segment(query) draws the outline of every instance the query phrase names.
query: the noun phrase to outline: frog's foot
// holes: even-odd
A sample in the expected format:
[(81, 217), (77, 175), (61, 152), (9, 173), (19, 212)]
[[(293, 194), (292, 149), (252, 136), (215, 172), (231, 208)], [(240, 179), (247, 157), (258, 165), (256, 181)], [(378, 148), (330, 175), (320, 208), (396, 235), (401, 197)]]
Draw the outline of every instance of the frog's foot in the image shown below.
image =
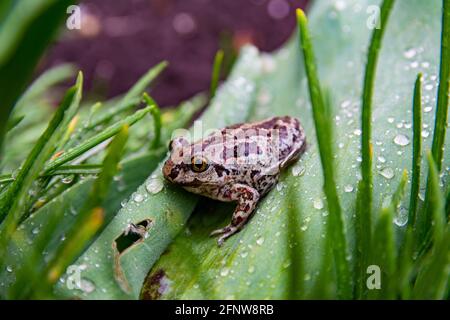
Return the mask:
[(219, 246), (221, 246), (225, 240), (239, 231), (245, 225), (256, 206), (259, 199), (259, 194), (257, 190), (249, 186), (241, 184), (235, 184), (231, 189), (230, 196), (230, 200), (238, 202), (237, 206), (233, 214), (231, 222), (229, 225), (221, 229), (216, 230), (211, 233), (211, 236), (221, 235), (218, 241)]
[(222, 246), (224, 241), (231, 236), (239, 231), (241, 229), (237, 226), (234, 226), (230, 224), (230, 225), (220, 229), (218, 229), (210, 233), (210, 236), (214, 236), (221, 235), (217, 241), (219, 246)]

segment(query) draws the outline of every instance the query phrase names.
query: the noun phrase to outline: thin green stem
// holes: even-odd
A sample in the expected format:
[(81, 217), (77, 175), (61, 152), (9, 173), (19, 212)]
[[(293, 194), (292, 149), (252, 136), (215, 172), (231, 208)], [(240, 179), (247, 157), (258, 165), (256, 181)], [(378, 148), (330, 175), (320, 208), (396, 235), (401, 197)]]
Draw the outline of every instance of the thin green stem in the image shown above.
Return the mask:
[(149, 148), (153, 150), (156, 149), (160, 146), (161, 140), (161, 130), (162, 124), (161, 113), (158, 105), (147, 93), (143, 93), (143, 98), (149, 109), (154, 121), (154, 136), (151, 144)]
[(327, 198), (329, 214), (328, 230), (333, 240), (333, 251), (337, 274), (338, 297), (346, 299), (351, 298), (351, 280), (349, 267), (347, 259), (347, 243), (344, 222), (335, 182), (332, 146), (331, 122), (329, 118), (329, 106), (326, 104), (321, 92), (321, 88), (316, 69), (316, 66), (312, 43), (308, 28), (307, 19), (302, 10), (298, 8), (297, 13), (297, 21), (300, 32), (300, 42), (303, 53), (304, 61), (308, 80), (309, 90), (317, 136), (324, 178), (324, 191)]
[(447, 123), (449, 100), (450, 67), (450, 0), (443, 0), (443, 13), (442, 22), (441, 45), (440, 75), (435, 122), (435, 126), (432, 145), (432, 154), (438, 170), (441, 172), (443, 156), (443, 147), (445, 138)]
[(372, 228), (371, 220), (372, 212), (373, 183), (372, 170), (372, 159), (373, 155), (371, 139), (372, 106), (377, 64), (382, 41), (387, 25), (388, 20), (395, 0), (384, 0), (382, 4), (380, 16), (380, 27), (375, 29), (372, 35), (365, 72), (362, 100), (362, 132), (361, 141), (362, 161), (361, 165), (362, 181), (360, 185), (358, 201), (362, 202), (358, 206), (359, 210), (358, 215), (359, 226), (357, 228), (358, 258), (359, 262), (358, 275), (359, 281), (357, 289), (357, 297), (362, 298), (365, 296), (364, 279), (368, 261), (368, 255), (370, 251)]
[(421, 102), (422, 94), (422, 74), (419, 73), (415, 82), (413, 104), (413, 150), (412, 173), (412, 179), (409, 210), (408, 226), (413, 227), (415, 224), (419, 190), (420, 186), (421, 164), (422, 142), (421, 131), (422, 133), (422, 106)]
[(47, 175), (54, 170), (60, 166), (78, 157), (87, 151), (117, 134), (125, 124), (131, 126), (140, 120), (152, 109), (148, 107), (138, 111), (134, 114), (112, 125), (106, 129), (102, 132), (90, 138), (86, 141), (80, 145), (64, 153), (52, 161), (46, 166), (44, 171), (44, 175)]
[(219, 50), (216, 54), (215, 57), (213, 67), (212, 77), (210, 91), (210, 99), (213, 99), (216, 93), (216, 92), (220, 78), (222, 65), (224, 57), (224, 53), (223, 50)]
[[(432, 148), (432, 157), (439, 173), (442, 168), (443, 155), (444, 145), (447, 123), (450, 87), (450, 0), (443, 0), (441, 44), (440, 78), (439, 83), (435, 121)], [(421, 242), (426, 242), (429, 238), (429, 231), (431, 227), (432, 213), (429, 208), (431, 183), (430, 176), (431, 173), (429, 169), (428, 173), (426, 193), (425, 197), (423, 214), (417, 222), (417, 228)]]

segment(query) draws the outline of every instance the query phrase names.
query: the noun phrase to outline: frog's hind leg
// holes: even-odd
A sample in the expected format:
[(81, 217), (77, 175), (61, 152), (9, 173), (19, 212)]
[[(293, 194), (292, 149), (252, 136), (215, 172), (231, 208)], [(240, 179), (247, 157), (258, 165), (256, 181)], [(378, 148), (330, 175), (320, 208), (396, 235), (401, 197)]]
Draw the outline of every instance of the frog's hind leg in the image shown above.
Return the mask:
[(259, 200), (260, 196), (257, 190), (249, 186), (242, 184), (236, 184), (231, 187), (227, 196), (229, 200), (238, 202), (237, 206), (233, 214), (232, 219), (230, 224), (223, 228), (213, 231), (210, 235), (212, 236), (221, 235), (218, 240), (219, 247), (221, 246), (225, 240), (231, 236), (239, 231), (243, 227), (254, 210)]

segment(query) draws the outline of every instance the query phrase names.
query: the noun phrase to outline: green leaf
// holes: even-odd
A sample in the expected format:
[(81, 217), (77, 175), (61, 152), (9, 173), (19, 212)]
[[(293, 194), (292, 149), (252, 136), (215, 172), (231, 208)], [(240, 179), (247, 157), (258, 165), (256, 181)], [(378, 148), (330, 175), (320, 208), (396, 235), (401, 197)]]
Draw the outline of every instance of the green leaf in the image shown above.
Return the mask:
[(27, 82), (31, 76), (35, 66), (38, 62), (47, 45), (54, 35), (57, 28), (66, 14), (66, 8), (74, 2), (71, 0), (46, 0), (42, 1), (24, 0), (20, 0), (15, 3), (10, 10), (3, 10), (8, 13), (0, 27), (0, 95), (2, 98), (2, 105), (0, 109), (0, 151), (4, 136), (7, 121), (18, 98), (22, 93)]
[(64, 99), (52, 120), (49, 124), (46, 130), (39, 139), (23, 165), (20, 169), (14, 181), (10, 186), (5, 196), (1, 199), (0, 206), (0, 219), (3, 219), (12, 207), (11, 221), (20, 218), (20, 216), (13, 217), (16, 213), (14, 211), (25, 204), (28, 190), (31, 186), (33, 181), (39, 174), (44, 165), (54, 150), (56, 141), (62, 137), (62, 134), (65, 130), (65, 124), (73, 112), (78, 108), (81, 97), (83, 78), (80, 74), (76, 85), (68, 91)]
[(95, 234), (100, 228), (104, 220), (104, 215), (103, 202), (107, 197), (110, 185), (117, 171), (119, 162), (122, 156), (122, 152), (128, 138), (128, 126), (124, 125), (109, 146), (107, 154), (103, 163), (103, 169), (99, 177), (95, 182), (84, 207), (78, 215), (74, 224), (74, 227), (68, 235), (66, 240), (59, 248), (56, 254), (49, 264), (46, 270), (44, 279), (52, 286), (58, 280), (69, 265), (79, 254), (83, 249), (86, 244)]
[(301, 36), (300, 41), (303, 52), (305, 66), (309, 87), (309, 91), (313, 112), (315, 127), (324, 129), (316, 131), (324, 179), (324, 192), (327, 198), (328, 205), (328, 209), (331, 213), (329, 221), (329, 229), (333, 242), (333, 250), (337, 274), (338, 297), (348, 300), (351, 296), (351, 282), (350, 271), (347, 259), (348, 254), (347, 249), (347, 241), (341, 208), (336, 188), (333, 155), (331, 117), (329, 113), (331, 108), (329, 100), (325, 101), (317, 74), (316, 69), (315, 59), (310, 36), (305, 15), (301, 9), (297, 9), (297, 18)]
[(150, 112), (153, 118), (154, 124), (154, 136), (151, 144), (150, 149), (155, 149), (159, 147), (160, 146), (161, 132), (161, 112), (160, 112), (158, 104), (146, 93), (144, 93), (143, 98), (149, 108), (150, 108)]
[[(46, 130), (41, 136), (25, 161), (14, 180), (0, 199), (0, 213), (4, 219), (0, 227), (0, 254), (4, 257), (8, 240), (14, 232), (19, 222), (25, 214), (24, 209), (28, 207), (29, 191), (32, 187), (35, 180), (43, 168), (45, 163), (53, 152), (57, 141), (61, 138), (65, 129), (64, 124), (70, 116), (70, 112), (78, 108), (81, 97), (83, 78), (80, 74), (74, 87), (69, 89), (63, 101), (48, 126)], [(0, 264), (3, 264), (3, 260)]]
[[(219, 249), (208, 233), (228, 222), (233, 206), (203, 200), (185, 228), (153, 267), (147, 278), (141, 297), (167, 299), (209, 299), (213, 298), (258, 299), (281, 299), (294, 290), (292, 297), (308, 298), (317, 296), (317, 292), (328, 292), (325, 297), (337, 298), (335, 266), (323, 267), (329, 258), (327, 241), (329, 219), (322, 188), (323, 182), (322, 168), (311, 106), (308, 101), (307, 80), (296, 41), (292, 41), (273, 55), (262, 54), (262, 74), (251, 119), (257, 120), (276, 115), (289, 115), (298, 117), (305, 129), (309, 147), (299, 162), (282, 176), (276, 188), (260, 201), (258, 208), (249, 222), (240, 233), (232, 237)], [(372, 116), (373, 160), (373, 209), (375, 222), (382, 207), (382, 200), (395, 193), (404, 169), (412, 166), (412, 134), (411, 114), (412, 89), (418, 70), (410, 67), (414, 61), (429, 67), (423, 85), (434, 83), (429, 76), (437, 68), (433, 62), (439, 53), (439, 4), (415, 0), (407, 3), (399, 1), (393, 9), (380, 52), (373, 94)], [(348, 1), (343, 4), (344, 9), (335, 7), (331, 2), (315, 2), (309, 16), (311, 36), (315, 50), (319, 77), (323, 87), (331, 89), (334, 104), (329, 112), (336, 126), (331, 142), (339, 147), (333, 153), (336, 176), (336, 185), (345, 221), (345, 230), (350, 239), (348, 261), (354, 265), (356, 256), (355, 229), (355, 191), (359, 178), (361, 130), (360, 123), (363, 76), (367, 57), (361, 49), (367, 47), (371, 30), (366, 27), (368, 16), (365, 10), (353, 11), (373, 5), (373, 1)], [(302, 242), (294, 251), (302, 254), (299, 270), (291, 269), (295, 240), (286, 241), (286, 231), (297, 228), (289, 224), (290, 207), (285, 205), (288, 190), (293, 190), (290, 203), (295, 202)], [(365, 284), (368, 276), (364, 267), (361, 278), (352, 272), (352, 278)], [(296, 272), (297, 279), (303, 279), (297, 289), (292, 290), (292, 275)], [(433, 120), (433, 113), (426, 112), (422, 123), (429, 125)], [(395, 239), (403, 233), (403, 227), (393, 226)], [(430, 107), (433, 93), (427, 92), (430, 100), (424, 99), (423, 108)], [(392, 227), (387, 223), (389, 219), (383, 218), (386, 232)], [(408, 204), (401, 200), (400, 209), (408, 209)], [(424, 147), (429, 147), (430, 141), (425, 138)], [(411, 17), (416, 17), (411, 29)], [(444, 159), (447, 167), (450, 160)], [(316, 130), (327, 130), (321, 127)]]
[(224, 54), (223, 50), (220, 50), (216, 53), (213, 66), (213, 68), (210, 91), (210, 99), (213, 99), (216, 93), (217, 89), (220, 79), (222, 63), (223, 63)]
[(131, 126), (143, 118), (146, 114), (150, 112), (151, 107), (147, 107), (124, 119), (112, 125), (101, 132), (94, 136), (89, 138), (78, 146), (68, 150), (68, 151), (63, 153), (45, 166), (45, 171), (44, 175), (48, 174), (63, 164), (75, 159), (80, 156), (84, 153), (89, 150), (110, 138), (117, 134), (125, 124)]
[[(62, 294), (69, 297), (75, 295), (90, 299), (106, 297), (113, 298), (132, 298), (137, 299), (144, 279), (153, 264), (184, 226), (188, 218), (196, 205), (198, 198), (163, 181), (161, 166), (158, 166), (152, 175), (136, 191), (100, 236), (79, 260), (79, 264), (88, 262), (99, 267), (88, 267), (82, 277), (95, 284), (96, 290), (92, 292), (72, 292), (61, 285), (60, 289)], [(222, 127), (227, 124), (245, 121), (249, 115), (255, 96), (256, 82), (260, 74), (260, 63), (256, 48), (246, 48), (228, 83), (220, 88), (212, 104), (201, 118), (203, 130)], [(128, 239), (126, 230), (130, 223), (141, 227), (143, 232), (134, 239)], [(221, 113), (221, 117), (216, 116)]]
[(379, 290), (370, 290), (368, 294), (369, 299), (392, 299), (396, 298), (396, 292), (397, 288), (395, 274), (396, 276), (396, 259), (393, 220), (394, 207), (393, 205), (386, 208), (383, 208), (379, 214), (377, 223), (375, 227), (372, 246), (372, 254), (370, 258), (370, 265), (376, 265), (381, 271), (381, 284)]
[[(448, 124), (448, 115), (450, 88), (450, 0), (443, 0), (442, 13), (442, 21), (440, 62), (439, 81), (436, 108), (436, 115), (434, 125), (434, 130), (432, 146), (432, 154), (439, 173), (442, 167), (445, 137)], [(429, 172), (424, 207), (425, 205), (425, 212), (420, 218), (417, 228), (423, 241), (427, 241), (431, 226), (432, 212), (429, 208), (431, 184), (430, 176), (432, 172)]]
[[(373, 180), (373, 171), (372, 167), (373, 157), (372, 134), (372, 121), (374, 88), (380, 49), (385, 32), (387, 28), (387, 23), (395, 1), (393, 0), (384, 0), (380, 10), (379, 25), (373, 31), (370, 43), (367, 63), (365, 68), (362, 98), (361, 125), (361, 152), (362, 156), (361, 169), (362, 179), (358, 191), (359, 192), (358, 201), (362, 201), (358, 204), (358, 215), (357, 240), (358, 245), (357, 258), (357, 272), (360, 279), (363, 280), (363, 276), (368, 265), (367, 261), (370, 250), (372, 231), (371, 222), (372, 218)], [(361, 298), (366, 295), (366, 291), (364, 287), (364, 281), (358, 281), (356, 284), (357, 295)]]
[(447, 288), (450, 275), (450, 226), (445, 220), (445, 215), (444, 198), (439, 186), (439, 181), (438, 168), (430, 151), (427, 157), (430, 169), (429, 181), (430, 185), (430, 210), (432, 214), (433, 242), (433, 246), (426, 256), (421, 266), (412, 294), (413, 299), (444, 299), (447, 292)]
[(422, 102), (421, 104), (422, 96), (422, 81), (423, 75), (419, 73), (415, 82), (413, 104), (413, 149), (412, 172), (412, 178), (410, 200), (408, 219), (408, 223), (411, 227), (415, 225), (417, 208), (420, 183), (421, 165), (422, 143)]

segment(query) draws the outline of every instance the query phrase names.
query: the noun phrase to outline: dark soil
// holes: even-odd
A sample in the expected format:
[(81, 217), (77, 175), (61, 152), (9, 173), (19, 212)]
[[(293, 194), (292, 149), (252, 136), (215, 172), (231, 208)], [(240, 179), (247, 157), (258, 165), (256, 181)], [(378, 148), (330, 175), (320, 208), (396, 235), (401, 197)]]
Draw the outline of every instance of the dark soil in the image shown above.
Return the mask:
[(162, 105), (173, 105), (209, 87), (213, 59), (216, 52), (220, 47), (224, 48), (229, 59), (244, 43), (252, 43), (265, 51), (271, 51), (281, 46), (291, 35), (295, 27), (295, 8), (304, 7), (307, 0), (113, 0), (84, 0), (82, 4), (83, 27), (78, 31), (66, 31), (48, 53), (43, 62), (44, 69), (62, 62), (74, 62), (85, 73), (87, 89), (99, 95), (113, 96), (127, 91), (148, 68), (163, 60), (168, 60), (170, 65), (151, 92), (155, 99)]

